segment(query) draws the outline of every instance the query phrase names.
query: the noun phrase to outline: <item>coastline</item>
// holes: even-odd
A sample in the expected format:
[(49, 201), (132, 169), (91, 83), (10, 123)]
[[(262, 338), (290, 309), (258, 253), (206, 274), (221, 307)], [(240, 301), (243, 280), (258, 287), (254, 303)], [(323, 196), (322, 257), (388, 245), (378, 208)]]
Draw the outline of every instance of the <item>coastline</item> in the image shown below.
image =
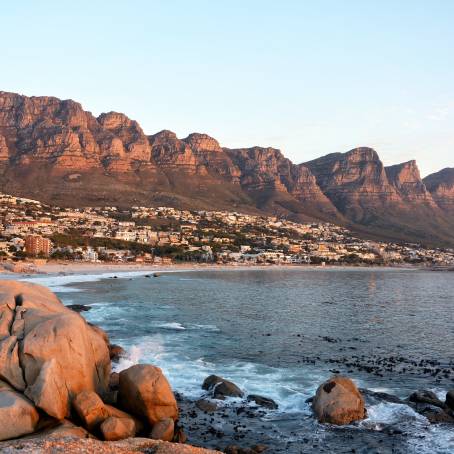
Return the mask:
[(101, 263), (85, 262), (78, 262), (50, 261), (45, 263), (34, 265), (34, 269), (29, 269), (22, 271), (12, 271), (5, 269), (0, 269), (0, 275), (63, 274), (95, 274), (111, 272), (144, 272), (148, 271), (152, 272), (199, 271), (207, 270), (214, 271), (239, 270), (265, 270), (269, 269), (280, 270), (314, 270), (371, 269), (416, 270), (431, 270), (429, 268), (413, 265), (388, 265), (384, 266), (368, 265), (328, 265), (324, 266), (316, 265), (269, 264), (259, 265), (255, 264), (251, 265), (245, 264), (216, 264), (194, 263), (177, 263), (169, 265), (125, 263), (105, 262)]

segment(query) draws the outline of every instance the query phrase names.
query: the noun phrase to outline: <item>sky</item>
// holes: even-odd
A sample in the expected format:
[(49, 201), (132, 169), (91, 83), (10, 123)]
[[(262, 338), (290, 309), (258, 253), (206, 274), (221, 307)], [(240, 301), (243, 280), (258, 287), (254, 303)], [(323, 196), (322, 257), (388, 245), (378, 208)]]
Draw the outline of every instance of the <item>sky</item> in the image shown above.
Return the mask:
[(226, 147), (267, 146), (278, 148), (295, 163), (304, 162), (332, 152), (344, 152), (357, 146), (375, 147), (386, 166), (416, 158), (423, 176), (454, 164), (454, 1), (448, 0), (337, 0), (227, 1), (171, 0), (127, 1), (11, 0), (2, 2), (0, 36), (0, 89), (32, 96), (44, 95), (74, 99), (96, 115), (108, 111), (119, 111), (138, 121), (147, 135), (169, 128), (182, 138), (193, 132), (208, 133)]

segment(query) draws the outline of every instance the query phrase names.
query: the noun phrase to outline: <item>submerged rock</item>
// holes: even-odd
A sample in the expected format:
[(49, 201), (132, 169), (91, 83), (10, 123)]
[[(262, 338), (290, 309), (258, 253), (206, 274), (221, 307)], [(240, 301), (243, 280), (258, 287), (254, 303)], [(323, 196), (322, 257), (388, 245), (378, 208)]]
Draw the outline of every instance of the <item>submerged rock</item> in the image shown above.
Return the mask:
[(84, 312), (91, 310), (92, 308), (93, 307), (81, 304), (72, 304), (65, 306), (77, 313)]
[(353, 381), (346, 377), (338, 376), (334, 376), (319, 386), (311, 406), (319, 422), (340, 425), (348, 424), (352, 422), (364, 419), (366, 414), (364, 399)]
[(197, 408), (205, 412), (210, 413), (216, 411), (218, 407), (217, 403), (207, 399), (200, 399), (196, 401), (196, 404)]

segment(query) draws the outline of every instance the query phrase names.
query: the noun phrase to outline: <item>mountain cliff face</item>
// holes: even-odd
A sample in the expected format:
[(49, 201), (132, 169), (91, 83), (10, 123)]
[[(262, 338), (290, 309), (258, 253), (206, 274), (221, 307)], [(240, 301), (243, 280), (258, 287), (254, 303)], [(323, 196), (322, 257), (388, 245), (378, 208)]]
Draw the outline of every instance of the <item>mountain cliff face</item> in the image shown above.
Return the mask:
[(435, 202), (447, 213), (452, 216), (454, 216), (454, 168), (445, 168), (438, 172), (427, 176), (423, 181), (425, 185), (431, 194)]
[(344, 224), (362, 233), (384, 238), (454, 244), (454, 169), (446, 169), (421, 181), (415, 161), (385, 168), (374, 149), (363, 147), (344, 153), (336, 153), (299, 165), (294, 164), (277, 149), (257, 147), (234, 149), (223, 148), (217, 140), (205, 134), (194, 133), (180, 140), (173, 132), (166, 130), (147, 136), (137, 122), (118, 112), (104, 113), (96, 117), (82, 108), (77, 102), (49, 97), (28, 97), (0, 91), (0, 190), (56, 204), (72, 206), (112, 204), (171, 205), (182, 208), (205, 209), (226, 209), (257, 213), (275, 213), (299, 220), (324, 220)]

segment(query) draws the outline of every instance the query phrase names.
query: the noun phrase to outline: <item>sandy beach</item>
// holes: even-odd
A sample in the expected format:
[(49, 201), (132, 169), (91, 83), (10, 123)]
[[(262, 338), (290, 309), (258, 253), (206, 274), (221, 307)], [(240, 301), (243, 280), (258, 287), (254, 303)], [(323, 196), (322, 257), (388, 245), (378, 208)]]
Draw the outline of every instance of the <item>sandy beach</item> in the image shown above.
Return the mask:
[(366, 266), (330, 265), (322, 266), (316, 265), (266, 264), (234, 264), (176, 263), (168, 265), (152, 264), (122, 263), (104, 262), (98, 263), (82, 262), (47, 261), (49, 262), (36, 264), (24, 262), (26, 266), (23, 270), (12, 270), (4, 268), (0, 268), (0, 275), (8, 275), (53, 274), (93, 274), (115, 272), (144, 272), (148, 271), (153, 272), (180, 271), (209, 270), (261, 270), (273, 268), (286, 269), (325, 269), (378, 268), (376, 269), (391, 268), (408, 269), (417, 270), (425, 267), (412, 266), (407, 264), (382, 267)]
[[(4, 269), (0, 272), (4, 274), (70, 274), (93, 274), (111, 272), (130, 272), (139, 271), (162, 272), (169, 271), (214, 270), (251, 269), (264, 269), (272, 267), (287, 268), (295, 268), (295, 265), (254, 265), (212, 264), (204, 264), (194, 263), (163, 265), (153, 264), (101, 263), (79, 262), (48, 261), (50, 262), (39, 264), (35, 264), (29, 263), (33, 266), (27, 268), (22, 271), (15, 271)], [(304, 268), (314, 268), (314, 266), (305, 265)]]

